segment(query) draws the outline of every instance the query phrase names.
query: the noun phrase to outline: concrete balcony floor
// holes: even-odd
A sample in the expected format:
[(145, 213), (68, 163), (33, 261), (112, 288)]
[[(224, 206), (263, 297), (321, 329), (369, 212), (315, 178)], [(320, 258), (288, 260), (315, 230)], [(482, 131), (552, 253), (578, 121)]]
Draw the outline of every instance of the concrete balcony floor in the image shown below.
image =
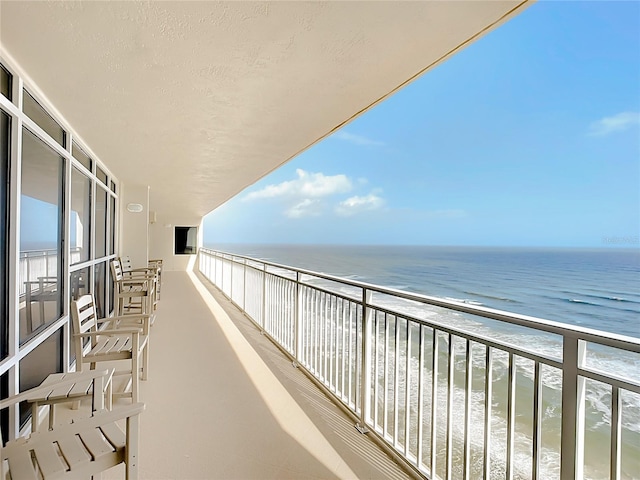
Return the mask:
[[(354, 422), (337, 407), (224, 297), (199, 275), (182, 272), (165, 272), (163, 276), (162, 295), (151, 337), (149, 380), (141, 383), (141, 399), (147, 405), (141, 419), (140, 479), (323, 479), (346, 478), (371, 479), (405, 479), (410, 477), (366, 435), (361, 435), (354, 427)], [(106, 479), (124, 478), (124, 469), (121, 464), (102, 475)], [(66, 404), (58, 406), (59, 420), (72, 413)], [(117, 403), (131, 401), (121, 398)]]

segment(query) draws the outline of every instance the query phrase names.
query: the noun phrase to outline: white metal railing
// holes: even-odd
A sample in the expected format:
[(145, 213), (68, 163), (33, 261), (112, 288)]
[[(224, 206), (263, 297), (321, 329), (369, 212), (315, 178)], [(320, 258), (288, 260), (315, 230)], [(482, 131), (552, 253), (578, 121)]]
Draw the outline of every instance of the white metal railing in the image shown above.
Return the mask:
[[(640, 339), (572, 326), (535, 318), (373, 285), (203, 248), (199, 253), (199, 270), (357, 418), (360, 431), (372, 431), (419, 473), (428, 478), (519, 478), (548, 479), (633, 478), (640, 469), (640, 367), (640, 343)], [(630, 366), (631, 376), (615, 367), (620, 364)]]

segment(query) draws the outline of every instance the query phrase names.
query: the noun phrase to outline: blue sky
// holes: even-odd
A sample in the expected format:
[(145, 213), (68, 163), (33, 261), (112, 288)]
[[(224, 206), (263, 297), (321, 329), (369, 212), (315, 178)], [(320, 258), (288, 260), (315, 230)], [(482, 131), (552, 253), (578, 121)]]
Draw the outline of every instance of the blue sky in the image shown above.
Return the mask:
[(204, 221), (204, 244), (237, 243), (385, 244), (599, 247), (639, 247), (640, 227), (640, 2), (547, 2), (541, 1), (422, 77), (209, 214)]

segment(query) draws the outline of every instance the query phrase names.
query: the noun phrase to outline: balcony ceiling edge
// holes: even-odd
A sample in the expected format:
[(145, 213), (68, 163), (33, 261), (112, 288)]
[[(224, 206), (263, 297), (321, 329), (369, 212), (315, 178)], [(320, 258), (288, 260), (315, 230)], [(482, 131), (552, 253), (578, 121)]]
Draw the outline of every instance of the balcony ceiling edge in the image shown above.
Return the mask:
[(187, 213), (201, 217), (418, 76), (530, 5), (529, 1), (476, 1), (463, 2), (88, 2), (0, 2), (0, 44), (37, 85), (37, 89), (64, 118), (64, 123), (82, 138), (85, 144), (121, 181), (151, 185), (152, 208), (169, 216)]

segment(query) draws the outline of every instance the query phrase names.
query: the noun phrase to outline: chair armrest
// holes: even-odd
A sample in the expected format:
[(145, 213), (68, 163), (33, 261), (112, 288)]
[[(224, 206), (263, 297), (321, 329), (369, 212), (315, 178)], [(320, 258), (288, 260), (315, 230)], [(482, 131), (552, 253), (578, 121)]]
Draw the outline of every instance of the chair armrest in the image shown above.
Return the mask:
[(141, 332), (139, 328), (127, 328), (123, 329), (115, 329), (104, 330), (96, 332), (87, 332), (83, 333), (73, 334), (74, 337), (96, 337), (101, 335), (110, 336), (118, 336), (136, 334), (140, 334)]
[(23, 401), (30, 397), (32, 397), (40, 392), (46, 392), (62, 386), (74, 384), (82, 380), (89, 379), (94, 380), (98, 378), (107, 376), (110, 372), (109, 370), (90, 370), (90, 371), (79, 373), (72, 378), (60, 380), (59, 382), (40, 385), (24, 391), (0, 401), (0, 410)]

